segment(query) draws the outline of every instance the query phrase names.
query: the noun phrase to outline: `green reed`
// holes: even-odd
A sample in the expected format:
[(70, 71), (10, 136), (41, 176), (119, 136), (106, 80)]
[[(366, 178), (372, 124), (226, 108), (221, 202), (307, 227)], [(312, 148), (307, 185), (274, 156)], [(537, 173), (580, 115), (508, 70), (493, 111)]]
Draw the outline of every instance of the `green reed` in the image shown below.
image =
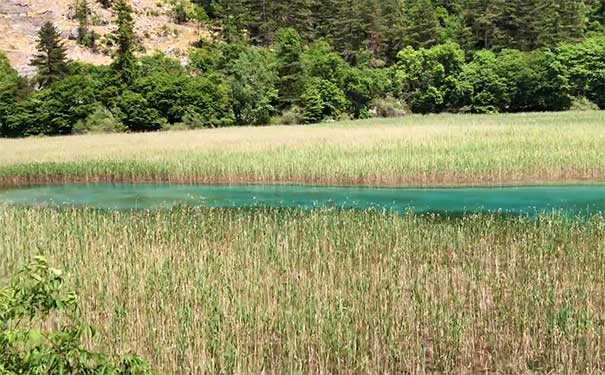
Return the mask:
[(605, 220), (601, 217), (575, 221), (549, 215), (538, 219), (471, 216), (455, 220), (357, 211), (235, 210), (181, 208), (154, 212), (107, 212), (90, 210), (0, 207), (0, 277), (8, 275), (37, 253), (46, 256), (54, 266), (68, 270), (69, 285), (78, 289), (86, 319), (101, 329), (101, 336), (89, 343), (121, 354), (135, 350), (166, 374), (285, 374), (333, 373), (346, 374), (477, 373), (491, 371), (499, 373), (599, 373), (604, 371), (605, 282), (602, 276), (605, 259)]
[(419, 186), (558, 183), (577, 181), (603, 181), (605, 174), (605, 159), (602, 154), (605, 144), (605, 111), (588, 112), (516, 114), (475, 116), (450, 114), (426, 116), (412, 116), (400, 119), (381, 119), (309, 126), (246, 127), (146, 134), (118, 134), (8, 140), (0, 140), (0, 186), (34, 183), (80, 181), (146, 181), (228, 183), (244, 182), (367, 185), (412, 185)]

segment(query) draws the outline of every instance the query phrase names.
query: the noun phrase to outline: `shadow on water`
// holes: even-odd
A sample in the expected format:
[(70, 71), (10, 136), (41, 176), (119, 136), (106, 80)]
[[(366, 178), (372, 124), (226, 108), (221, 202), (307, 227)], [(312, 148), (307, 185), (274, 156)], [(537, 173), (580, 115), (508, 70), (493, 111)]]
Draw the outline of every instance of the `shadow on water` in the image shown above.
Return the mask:
[(178, 207), (258, 210), (262, 209), (283, 210), (337, 210), (396, 213), (403, 214), (410, 213), (430, 217), (437, 221), (457, 219), (475, 214), (496, 216), (504, 218), (537, 217), (542, 214), (555, 214), (567, 217), (584, 217), (605, 213), (605, 185), (592, 185), (472, 188), (430, 188), (426, 189), (337, 187), (270, 185), (180, 185), (158, 184), (69, 184), (32, 187), (0, 191), (0, 203), (19, 206), (76, 207), (106, 210), (147, 210), (170, 209)]

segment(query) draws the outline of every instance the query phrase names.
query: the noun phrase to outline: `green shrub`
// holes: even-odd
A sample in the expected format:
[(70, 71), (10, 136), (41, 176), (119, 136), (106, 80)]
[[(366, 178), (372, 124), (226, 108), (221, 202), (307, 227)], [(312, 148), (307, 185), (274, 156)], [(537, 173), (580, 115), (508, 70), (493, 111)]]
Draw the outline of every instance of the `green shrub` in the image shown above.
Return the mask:
[(563, 65), (567, 67), (569, 80), (572, 86), (572, 95), (576, 97), (585, 97), (597, 104), (601, 108), (605, 108), (605, 36), (599, 36), (586, 39), (580, 43), (567, 43), (561, 44), (558, 48), (558, 53), (559, 59)]
[(458, 44), (451, 42), (442, 45), (438, 45), (428, 49), (422, 48), (416, 51), (411, 47), (407, 47), (398, 54), (398, 61), (394, 69), (395, 85), (399, 95), (410, 104), (413, 111), (421, 113), (438, 112), (448, 109), (458, 100), (461, 91), (458, 77), (464, 68), (465, 55)]
[(304, 123), (303, 112), (300, 107), (295, 106), (285, 111), (280, 115), (275, 117), (271, 120), (271, 124), (278, 125), (299, 125)]
[(75, 134), (100, 133), (117, 133), (127, 131), (126, 127), (118, 120), (115, 117), (108, 109), (100, 105), (84, 120), (79, 121), (74, 125), (73, 132)]
[(371, 101), (370, 108), (370, 112), (372, 117), (386, 118), (390, 118), (403, 117), (409, 113), (409, 109), (407, 105), (401, 100), (391, 97), (387, 97), (383, 98), (378, 98)]
[(95, 108), (99, 84), (88, 75), (72, 75), (57, 81), (47, 88), (36, 92), (28, 98), (17, 103), (11, 114), (7, 115), (6, 126), (16, 135), (56, 135), (71, 134), (73, 126), (79, 121), (85, 120)]
[(203, 48), (196, 48), (192, 50), (189, 54), (189, 66), (195, 71), (202, 73), (206, 73), (214, 71), (218, 69), (222, 58), (220, 52), (217, 48), (209, 47)]
[(118, 120), (119, 119), (129, 131), (137, 132), (140, 131), (155, 131), (160, 130), (165, 126), (167, 122), (156, 109), (150, 107), (148, 102), (143, 95), (127, 90), (117, 99), (117, 106), (111, 110)]
[(354, 118), (365, 118), (369, 117), (369, 112), (370, 102), (377, 97), (386, 95), (390, 90), (391, 86), (391, 82), (384, 69), (359, 68), (349, 68), (344, 75), (343, 82), (343, 89), (349, 103), (349, 108), (350, 112)]
[(231, 105), (230, 85), (226, 82), (213, 80), (203, 76), (191, 77), (185, 74), (178, 75), (165, 72), (157, 72), (136, 80), (133, 90), (143, 97), (148, 108), (155, 111), (169, 123), (173, 124), (183, 122), (183, 115), (189, 112), (194, 112), (209, 126), (219, 126), (232, 125), (234, 120)]
[(343, 113), (348, 105), (348, 102), (343, 91), (337, 85), (330, 81), (319, 79), (312, 79), (307, 85), (304, 93), (302, 97), (303, 106), (304, 110), (303, 115), (303, 119), (305, 123), (318, 123), (328, 118), (337, 118)]
[[(113, 358), (105, 354), (92, 352), (81, 343), (85, 338), (93, 334), (94, 330), (82, 322), (79, 315), (77, 294), (64, 291), (64, 274), (60, 271), (49, 267), (45, 259), (37, 256), (32, 263), (23, 268), (11, 281), (8, 286), (0, 287), (0, 375), (32, 374), (62, 374), (83, 375), (87, 374), (106, 375), (150, 375), (154, 373), (143, 360), (135, 356), (129, 356), (122, 358)], [(45, 330), (32, 328), (42, 326), (48, 321), (52, 321), (54, 326), (59, 328), (53, 330)]]
[(137, 76), (142, 77), (158, 73), (163, 73), (175, 75), (181, 75), (186, 73), (185, 69), (178, 60), (169, 57), (161, 53), (154, 53), (154, 54), (142, 57), (137, 65)]
[(340, 55), (337, 54), (326, 40), (322, 39), (310, 45), (308, 49), (301, 55), (301, 60), (305, 74), (309, 77), (319, 78), (337, 83), (346, 73), (349, 66)]
[(570, 110), (575, 111), (593, 111), (598, 110), (600, 109), (598, 105), (585, 97), (582, 97), (578, 98), (574, 98), (571, 103)]
[(248, 125), (257, 125), (268, 124), (271, 120), (272, 116), (277, 112), (278, 92), (277, 87), (279, 80), (275, 62), (272, 55), (261, 49), (257, 48), (251, 48), (241, 53), (237, 60), (232, 64), (231, 90), (233, 102), (233, 110), (237, 124)]
[(506, 79), (499, 74), (497, 58), (496, 54), (490, 51), (480, 51), (475, 53), (473, 60), (464, 66), (460, 79), (463, 83), (462, 103), (464, 112), (481, 113), (494, 113), (506, 110), (510, 104), (510, 88)]

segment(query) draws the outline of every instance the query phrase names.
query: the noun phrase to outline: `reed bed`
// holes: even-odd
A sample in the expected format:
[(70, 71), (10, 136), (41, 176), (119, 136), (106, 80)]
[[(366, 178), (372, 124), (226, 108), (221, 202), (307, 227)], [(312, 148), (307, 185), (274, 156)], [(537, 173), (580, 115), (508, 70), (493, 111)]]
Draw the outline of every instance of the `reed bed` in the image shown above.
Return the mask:
[(556, 183), (575, 181), (605, 181), (605, 160), (601, 151), (605, 148), (605, 111), (582, 112), (491, 115), (448, 115), (413, 116), (394, 120), (371, 120), (308, 126), (286, 126), (230, 128), (146, 134), (89, 135), (52, 138), (32, 138), (16, 140), (0, 140), (0, 186), (61, 182), (127, 181), (134, 182), (219, 183), (299, 183), (345, 185), (422, 186)]
[(100, 335), (89, 344), (118, 353), (135, 351), (145, 356), (165, 374), (346, 374), (499, 373), (503, 374), (554, 373), (596, 374), (605, 372), (605, 281), (602, 276), (605, 263), (605, 221), (601, 216), (575, 221), (548, 215), (537, 219), (473, 216), (452, 220), (365, 211), (230, 210), (181, 208), (151, 212), (108, 212), (91, 210), (0, 207), (0, 278), (12, 272), (37, 253), (47, 256), (53, 265), (68, 270), (68, 283), (79, 291), (86, 319), (100, 328)]

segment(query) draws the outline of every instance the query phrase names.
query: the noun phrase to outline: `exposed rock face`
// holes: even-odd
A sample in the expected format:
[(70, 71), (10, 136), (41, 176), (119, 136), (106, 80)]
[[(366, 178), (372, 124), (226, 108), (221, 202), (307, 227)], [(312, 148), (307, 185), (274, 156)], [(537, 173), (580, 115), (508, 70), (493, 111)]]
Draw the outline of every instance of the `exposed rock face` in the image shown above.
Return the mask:
[[(49, 21), (55, 23), (65, 40), (69, 58), (94, 64), (108, 64), (111, 60), (108, 50), (101, 47), (96, 51), (77, 45), (72, 35), (77, 29), (77, 21), (72, 19), (74, 0), (0, 0), (0, 51), (5, 53), (14, 67), (23, 75), (30, 75), (34, 73), (29, 63), (35, 51), (37, 32), (44, 22)], [(192, 44), (200, 38), (198, 28), (195, 24), (176, 25), (169, 15), (171, 9), (160, 0), (132, 0), (136, 18), (136, 32), (147, 52), (159, 51), (181, 58), (186, 55)], [(96, 0), (88, 0), (93, 12), (91, 29), (100, 35), (101, 43), (105, 35), (113, 29), (113, 16), (111, 12), (100, 7)]]

